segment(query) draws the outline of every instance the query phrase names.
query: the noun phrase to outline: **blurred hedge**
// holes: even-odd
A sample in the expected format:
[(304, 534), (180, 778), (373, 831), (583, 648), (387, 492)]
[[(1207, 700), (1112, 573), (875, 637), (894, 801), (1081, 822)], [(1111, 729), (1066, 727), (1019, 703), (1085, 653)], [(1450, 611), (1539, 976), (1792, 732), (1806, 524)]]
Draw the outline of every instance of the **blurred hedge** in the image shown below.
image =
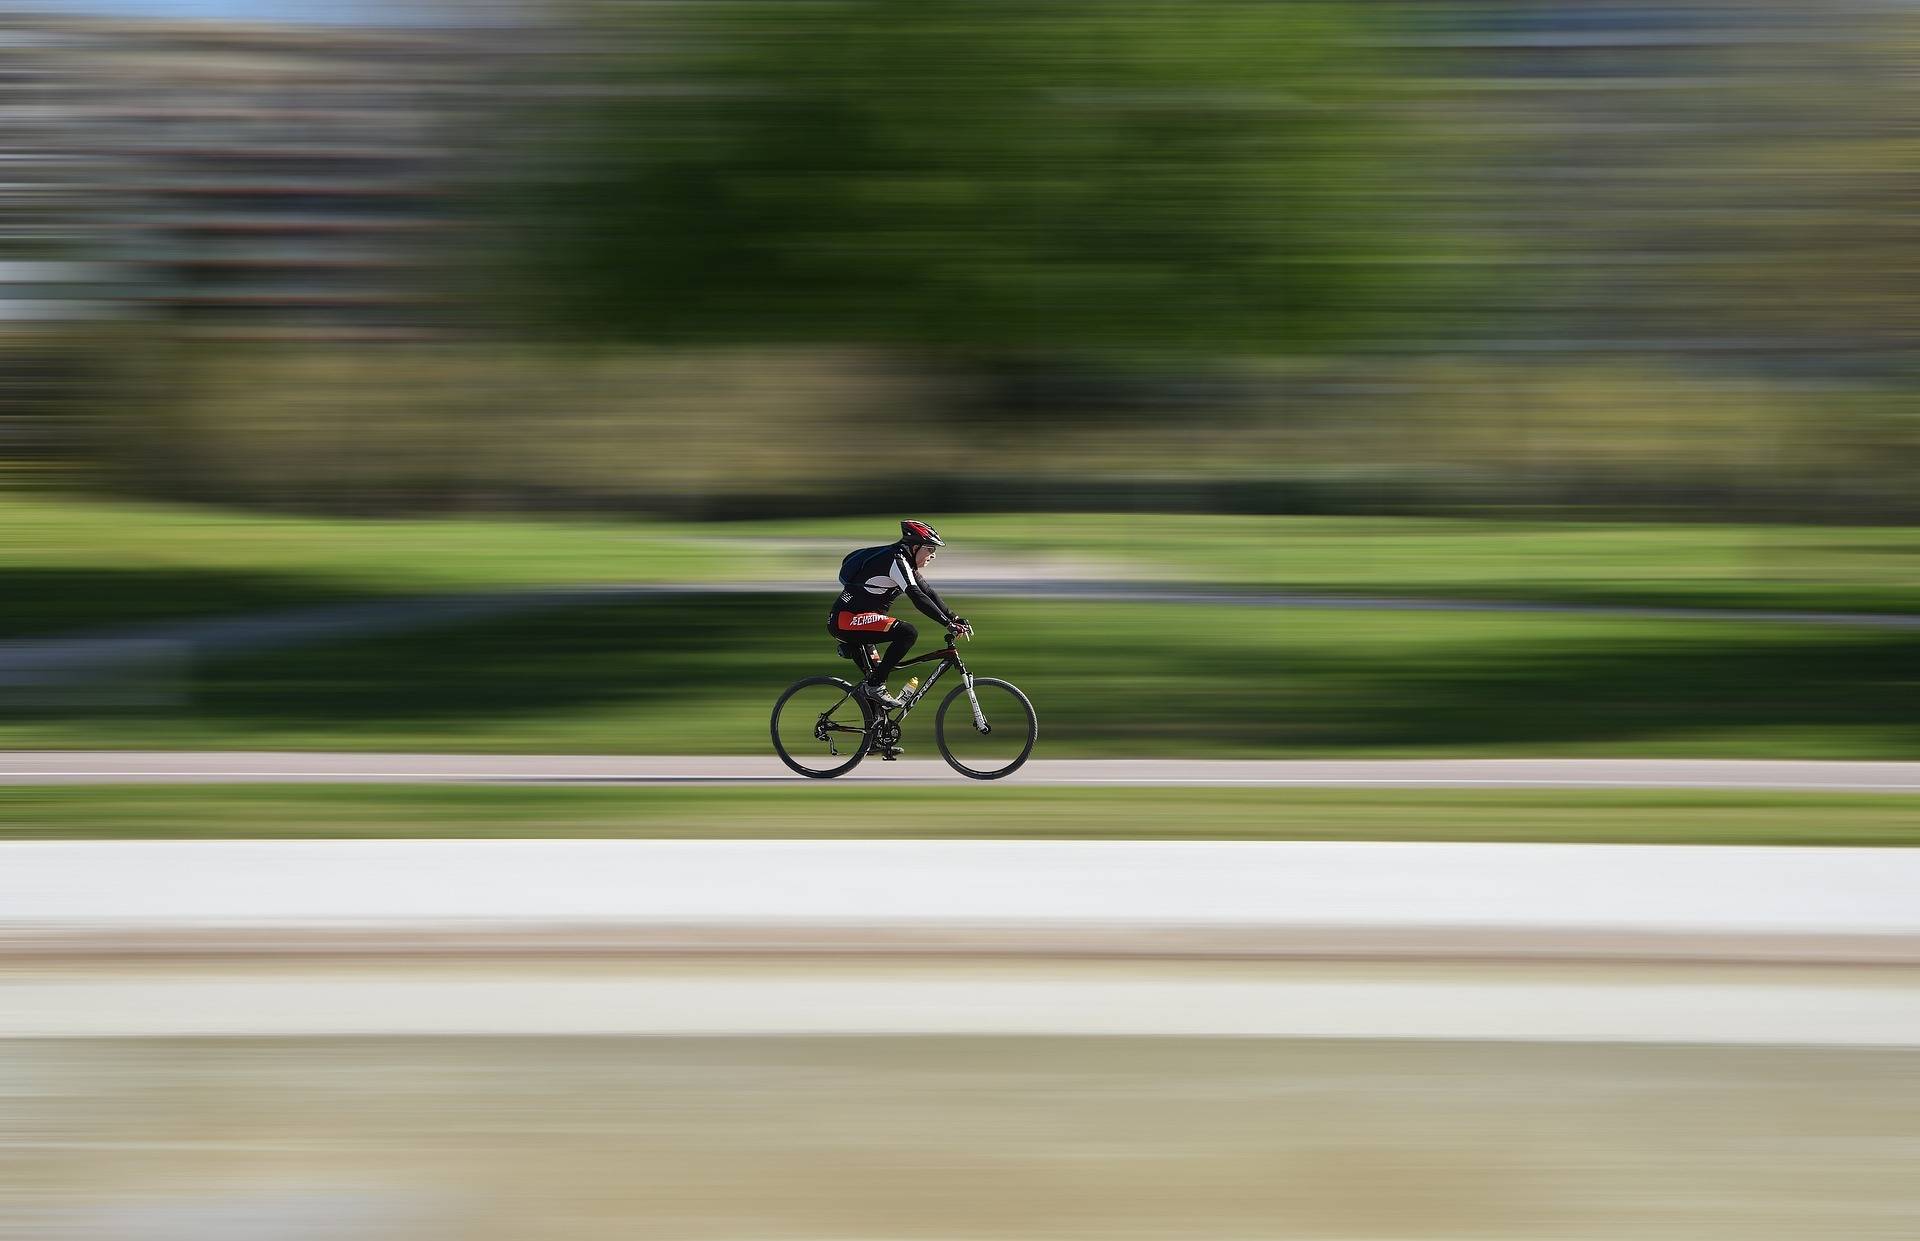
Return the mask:
[[(61, 463), (85, 479), (138, 494), (299, 510), (363, 513), (591, 509), (711, 518), (850, 513), (900, 508), (1150, 510), (1262, 513), (1481, 513), (1860, 522), (1920, 521), (1920, 413), (1890, 389), (1698, 375), (1648, 361), (1395, 359), (1293, 366), (1273, 362), (1117, 381), (1058, 370), (1014, 377), (932, 373), (877, 351), (804, 349), (562, 351), (449, 346), (199, 348), (124, 353), (118, 383), (97, 414), (72, 416)], [(62, 474), (42, 459), (34, 477)]]

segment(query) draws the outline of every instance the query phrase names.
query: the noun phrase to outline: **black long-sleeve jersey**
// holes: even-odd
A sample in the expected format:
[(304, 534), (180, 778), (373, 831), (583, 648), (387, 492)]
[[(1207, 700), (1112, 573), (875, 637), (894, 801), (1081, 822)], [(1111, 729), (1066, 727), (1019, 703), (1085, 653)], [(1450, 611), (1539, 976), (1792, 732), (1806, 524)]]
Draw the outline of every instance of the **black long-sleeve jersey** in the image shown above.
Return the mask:
[(829, 621), (843, 612), (887, 614), (903, 593), (912, 601), (917, 609), (944, 626), (951, 627), (955, 619), (953, 612), (915, 570), (910, 552), (899, 543), (865, 549), (849, 556), (843, 567), (842, 582), (844, 588), (830, 612)]

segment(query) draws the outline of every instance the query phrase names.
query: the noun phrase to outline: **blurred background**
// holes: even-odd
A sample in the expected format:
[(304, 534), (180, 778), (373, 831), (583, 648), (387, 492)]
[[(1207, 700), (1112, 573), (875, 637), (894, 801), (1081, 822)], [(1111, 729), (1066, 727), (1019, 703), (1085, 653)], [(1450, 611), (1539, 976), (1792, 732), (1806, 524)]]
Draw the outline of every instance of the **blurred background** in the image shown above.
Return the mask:
[[(936, 520), (954, 545), (935, 577), (1000, 646), (1004, 674), (1053, 678), (1049, 736), (1056, 753), (1617, 752), (1898, 758), (1916, 754), (1916, 646), (1899, 626), (1816, 629), (1514, 613), (1418, 617), (1161, 605), (1151, 590), (1093, 608), (1064, 587), (1179, 582), (1389, 602), (1908, 613), (1920, 605), (1920, 424), (1910, 290), (1920, 11), (1908, 3), (1381, 2), (1053, 3), (1043, 0), (338, 5), (260, 0), (68, 0), (14, 9), (3, 48), (7, 166), (0, 212), (0, 636), (93, 643), (0, 657), (13, 744), (254, 744), (757, 752), (766, 694), (826, 653), (815, 613), (846, 548), (890, 540), (899, 515)], [(639, 582), (763, 589), (761, 598), (687, 605), (527, 592)], [(178, 628), (179, 623), (339, 607), (319, 630)]]
[(0, 452), (7, 484), (358, 515), (542, 510), (728, 518), (935, 508), (947, 512), (1045, 509), (1895, 522), (1917, 517), (1909, 178), (1920, 14), (1904, 3), (1402, 2), (979, 3), (780, 3), (336, 5), (265, 0), (71, 0), (16, 11), (5, 46), (4, 405)]
[[(929, 519), (950, 542), (930, 576), (980, 631), (966, 658), (1033, 695), (1048, 758), (1920, 759), (1920, 3), (1908, 0), (533, 0), (0, 0), (0, 766), (0, 848), (45, 862), (14, 898), (95, 893), (104, 853), (28, 853), (67, 840), (190, 838), (151, 886), (225, 857), (243, 894), (318, 858), (205, 840), (334, 837), (556, 837), (942, 836), (1877, 846), (1920, 844), (1913, 781), (1835, 789), (1047, 787), (1037, 765), (1006, 786), (811, 784), (332, 784), (223, 782), (220, 751), (350, 751), (770, 757), (766, 712), (783, 685), (839, 665), (820, 624), (842, 554)], [(778, 1238), (1894, 1238), (1914, 1235), (1915, 940), (1807, 949), (1769, 892), (1703, 962), (1536, 960), (1528, 930), (1467, 960), (1316, 962), (1313, 945), (1191, 958), (874, 962), (797, 958), (792, 944), (699, 953), (374, 942), (181, 922), (158, 944), (123, 912), (50, 930), (0, 902), (0, 1240)], [(1087, 1037), (1081, 1003), (1129, 991), (1153, 1028), (1208, 979), (1225, 988), (1223, 1027), (1197, 1036)], [(105, 757), (116, 784), (33, 774), (47, 751), (208, 750), (206, 783), (144, 784), (136, 758)], [(904, 1011), (911, 1036), (793, 1037), (785, 1016), (725, 1022), (822, 986), (812, 1015)], [(1311, 1024), (1329, 996), (1362, 1014), (1343, 1035), (1233, 1038), (1241, 995)], [(1392, 883), (1503, 900), (1491, 845), (1444, 845), (1474, 879), (1446, 880), (1415, 853)], [(1057, 1029), (997, 994), (1011, 976), (1054, 998)], [(931, 978), (968, 1018), (951, 1030), (915, 1007)], [(315, 907), (359, 909), (360, 885), (314, 880)], [(1515, 1012), (1550, 1033), (1458, 1032)], [(933, 756), (924, 715), (907, 728), (910, 758)]]

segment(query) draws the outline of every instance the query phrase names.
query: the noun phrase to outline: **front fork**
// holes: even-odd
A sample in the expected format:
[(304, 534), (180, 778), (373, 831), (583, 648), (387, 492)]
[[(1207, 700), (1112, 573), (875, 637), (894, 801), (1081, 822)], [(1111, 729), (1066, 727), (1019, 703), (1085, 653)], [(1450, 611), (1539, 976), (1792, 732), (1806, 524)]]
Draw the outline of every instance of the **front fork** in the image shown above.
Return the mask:
[(983, 735), (990, 733), (990, 726), (981, 709), (974, 686), (974, 677), (963, 669), (963, 681), (977, 731)]
[[(975, 678), (963, 665), (956, 662), (953, 666), (959, 668), (977, 731), (984, 735), (990, 732), (990, 726), (981, 709), (975, 690)], [(921, 691), (922, 697), (930, 691), (934, 682), (946, 670), (944, 664), (929, 680)], [(915, 704), (920, 700), (916, 697)]]

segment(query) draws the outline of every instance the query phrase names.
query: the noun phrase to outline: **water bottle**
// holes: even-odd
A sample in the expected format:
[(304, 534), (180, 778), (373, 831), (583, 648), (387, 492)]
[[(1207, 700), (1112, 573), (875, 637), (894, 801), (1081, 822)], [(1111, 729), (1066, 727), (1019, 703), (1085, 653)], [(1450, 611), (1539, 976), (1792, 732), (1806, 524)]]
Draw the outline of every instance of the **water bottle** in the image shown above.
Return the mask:
[(905, 687), (901, 696), (903, 700), (911, 700), (915, 695), (920, 682), (919, 678), (916, 676), (911, 678)]

